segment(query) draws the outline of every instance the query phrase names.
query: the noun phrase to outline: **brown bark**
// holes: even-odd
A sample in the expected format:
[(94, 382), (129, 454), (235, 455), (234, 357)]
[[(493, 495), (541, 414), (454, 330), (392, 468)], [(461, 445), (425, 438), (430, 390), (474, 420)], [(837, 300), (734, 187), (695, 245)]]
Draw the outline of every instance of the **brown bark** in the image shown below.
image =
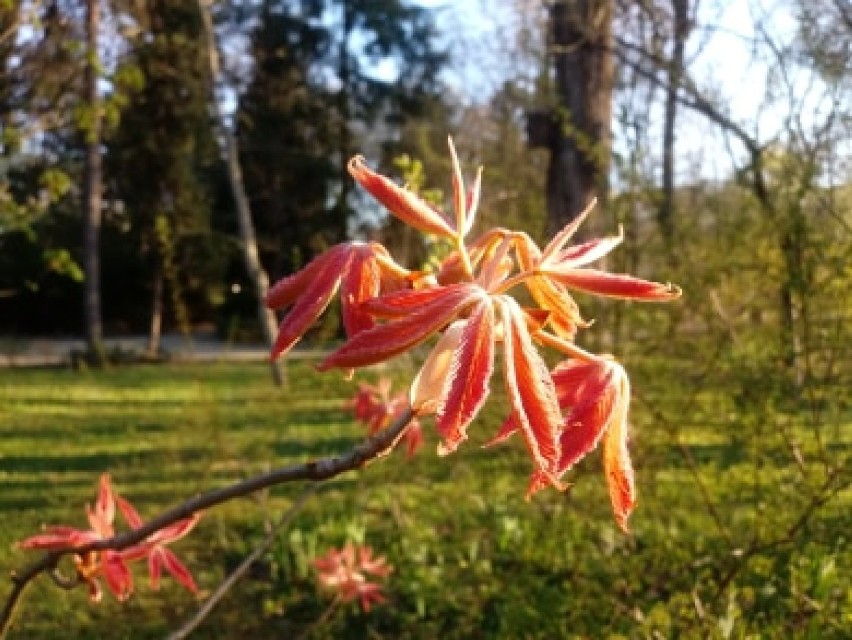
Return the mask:
[[(260, 261), (255, 232), (248, 198), (245, 190), (239, 158), (236, 137), (227, 125), (218, 100), (215, 94), (215, 86), (220, 74), (219, 54), (209, 4), (204, 0), (199, 0), (198, 5), (207, 42), (209, 62), (213, 89), (211, 99), (220, 136), (224, 143), (230, 185), (235, 202), (246, 270), (253, 285), (258, 303), (257, 310), (258, 321), (266, 344), (271, 347), (277, 335), (277, 323), (274, 313), (265, 307), (264, 301), (269, 287), (268, 276)], [(271, 362), (271, 371), (274, 383), (279, 386), (286, 382), (281, 366), (278, 362)]]
[(675, 167), (674, 150), (676, 134), (677, 98), (683, 72), (685, 42), (690, 30), (689, 11), (689, 0), (672, 0), (673, 18), (673, 37), (672, 54), (669, 63), (664, 116), (662, 167), (662, 196), (658, 216), (660, 229), (670, 255), (672, 255), (672, 250), (674, 231), (674, 181)]
[(84, 198), (84, 261), (85, 279), (84, 298), (87, 348), (89, 361), (97, 366), (105, 363), (101, 306), (99, 241), (101, 222), (102, 162), (100, 148), (101, 126), (100, 100), (98, 93), (98, 34), (100, 19), (98, 0), (87, 0), (87, 24), (86, 100), (91, 116), (85, 131), (86, 151)]
[(162, 331), (164, 275), (162, 263), (158, 256), (153, 276), (152, 306), (151, 311), (151, 319), (149, 332), (148, 353), (149, 357), (154, 358), (159, 354)]
[(550, 137), (551, 154), (547, 180), (548, 227), (554, 233), (579, 214), (593, 197), (605, 199), (607, 192), (607, 177), (610, 161), (613, 76), (612, 27), (614, 6), (612, 0), (560, 0), (552, 6), (551, 22), (557, 108)]

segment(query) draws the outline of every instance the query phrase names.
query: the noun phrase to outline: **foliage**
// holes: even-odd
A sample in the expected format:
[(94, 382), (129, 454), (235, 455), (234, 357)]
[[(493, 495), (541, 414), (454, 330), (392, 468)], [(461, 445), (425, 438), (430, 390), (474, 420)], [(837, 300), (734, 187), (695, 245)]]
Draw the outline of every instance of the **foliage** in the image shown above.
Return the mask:
[[(239, 111), (237, 127), (258, 216), (262, 256), (276, 277), (298, 267), (327, 245), (345, 237), (353, 208), (343, 166), (354, 145), (376, 144), (422, 111), (422, 100), (438, 99), (437, 72), (445, 59), (435, 48), (431, 11), (402, 1), (391, 3), (227, 3), (214, 4), (230, 64), (242, 67), (231, 87)], [(221, 327), (242, 320), (240, 310), (256, 306), (245, 286), (240, 297), (227, 292), (245, 280), (226, 175), (219, 163), (209, 110), (210, 81), (195, 4), (159, 0), (147, 3), (103, 2), (98, 68), (106, 173), (102, 236), (103, 314), (107, 332), (147, 330), (159, 278), (166, 279), (165, 329), (178, 325), (183, 314), (193, 322), (219, 321)], [(94, 113), (81, 97), (86, 63), (84, 13), (73, 2), (13, 3), (0, 8), (0, 135), (3, 157), (0, 167), (3, 327), (6, 331), (68, 333), (81, 331), (79, 270), (81, 235), (73, 223), (81, 210), (82, 150)], [(48, 197), (38, 180), (65, 174), (68, 188)], [(48, 289), (51, 304), (74, 309), (51, 327), (46, 312)], [(374, 74), (374, 66), (392, 62), (400, 78)], [(156, 219), (166, 217), (169, 234), (155, 233)], [(305, 223), (304, 233), (292, 234), (298, 219)], [(243, 53), (240, 43), (253, 39), (252, 49)], [(29, 296), (38, 288), (45, 303)], [(51, 252), (37, 261), (41, 246)]]
[[(381, 138), (390, 139), (403, 124), (423, 113), (425, 104), (432, 102), (437, 94), (437, 74), (444, 57), (436, 51), (434, 28), (429, 11), (402, 0), (380, 3), (328, 2), (298, 3), (264, 2), (250, 41), (254, 73), (241, 99), (237, 127), (246, 184), (261, 243), (261, 253), (268, 271), (276, 278), (296, 270), (328, 246), (344, 240), (353, 221), (355, 208), (344, 166), (356, 148), (373, 143), (370, 129), (379, 128)], [(396, 70), (386, 78), (373, 71), (380, 63), (391, 63)]]
[[(26, 587), (45, 571), (64, 587), (87, 582), (92, 600), (100, 600), (99, 575), (120, 601), (132, 592), (132, 576), (125, 562), (147, 556), (155, 587), (163, 564), (190, 590), (196, 587), (187, 570), (165, 546), (193, 528), (199, 511), (289, 480), (330, 478), (374, 459), (398, 441), (413, 418), (435, 414), (441, 456), (454, 452), (468, 436), (467, 431), (489, 397), (497, 343), (502, 346), (504, 382), (512, 410), (490, 444), (504, 441), (517, 432), (523, 439), (533, 463), (527, 498), (546, 487), (567, 488), (559, 479), (600, 443), (614, 516), (623, 531), (636, 502), (635, 478), (627, 447), (627, 418), (631, 392), (626, 372), (612, 356), (598, 356), (573, 344), (577, 331), (588, 326), (570, 292), (574, 290), (606, 297), (663, 302), (679, 298), (679, 288), (588, 267), (621, 243), (622, 235), (568, 246), (591, 206), (540, 249), (527, 234), (503, 228), (491, 229), (470, 241), (480, 200), (481, 169), (467, 191), (452, 141), (448, 142), (452, 160), (454, 217), (447, 216), (416, 195), (369, 169), (358, 155), (348, 165), (352, 177), (396, 217), (421, 232), (433, 233), (451, 242), (454, 248), (439, 264), (434, 275), (410, 270), (396, 263), (384, 247), (375, 243), (339, 243), (269, 289), (265, 303), (271, 309), (292, 307), (283, 319), (271, 351), (272, 359), (288, 353), (341, 289), (341, 314), (348, 341), (324, 359), (318, 369), (352, 369), (378, 364), (409, 351), (438, 333), (438, 341), (411, 383), (408, 400), (392, 410), (388, 382), (366, 408), (356, 400), (359, 418), (373, 421), (398, 412), (391, 425), (348, 454), (258, 476), (186, 500), (174, 510), (143, 522), (135, 510), (112, 493), (108, 475), (103, 475), (96, 508), (87, 510), (92, 531), (57, 525), (20, 543), (22, 547), (49, 552), (12, 577), (13, 589), (3, 609), (0, 628), (4, 633)], [(363, 609), (379, 599), (376, 585), (362, 584), (365, 590), (348, 588), (339, 594), (344, 602), (359, 594)], [(552, 347), (568, 358), (549, 371), (537, 348)], [(74, 558), (75, 579), (57, 578), (57, 563), (67, 554)], [(522, 284), (537, 306), (523, 309), (510, 291)], [(133, 531), (116, 535), (112, 522), (118, 505)], [(387, 573), (364, 552), (359, 561), (377, 574)], [(343, 556), (354, 564), (354, 548), (347, 546)], [(322, 562), (323, 571), (330, 572), (334, 554)], [(347, 586), (360, 580), (345, 578)]]
[(129, 91), (118, 129), (111, 138), (107, 157), (112, 196), (122, 202), (125, 208), (127, 240), (147, 262), (151, 280), (164, 279), (167, 284), (177, 326), (187, 329), (190, 321), (183, 297), (194, 294), (203, 300), (210, 295), (205, 283), (221, 281), (221, 262), (212, 261), (207, 267), (190, 257), (198, 251), (210, 253), (215, 240), (211, 232), (211, 166), (216, 159), (216, 148), (212, 132), (208, 98), (210, 82), (200, 18), (196, 6), (190, 3), (161, 0), (136, 9), (135, 21), (141, 26), (122, 65), (135, 70), (139, 80)]

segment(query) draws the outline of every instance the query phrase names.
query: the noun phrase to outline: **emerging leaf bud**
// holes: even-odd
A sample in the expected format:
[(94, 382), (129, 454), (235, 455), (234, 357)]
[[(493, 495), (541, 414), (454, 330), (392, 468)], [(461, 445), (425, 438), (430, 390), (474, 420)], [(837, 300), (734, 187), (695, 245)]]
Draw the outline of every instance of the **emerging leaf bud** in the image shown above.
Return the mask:
[(465, 323), (464, 321), (457, 321), (450, 325), (433, 349), (413, 381), (409, 393), (411, 407), (418, 415), (436, 413), (453, 354), (459, 343)]

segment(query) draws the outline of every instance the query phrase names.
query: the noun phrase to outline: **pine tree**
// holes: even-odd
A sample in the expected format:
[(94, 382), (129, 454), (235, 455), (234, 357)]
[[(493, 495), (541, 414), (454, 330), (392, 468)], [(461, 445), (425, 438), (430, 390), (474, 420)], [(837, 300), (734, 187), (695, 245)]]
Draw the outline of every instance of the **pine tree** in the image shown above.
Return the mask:
[[(263, 258), (273, 277), (289, 273), (309, 259), (316, 251), (346, 238), (354, 213), (351, 181), (344, 172), (350, 155), (388, 139), (430, 99), (437, 94), (437, 74), (444, 57), (434, 49), (434, 31), (429, 12), (399, 0), (381, 3), (329, 0), (325, 2), (265, 2), (252, 38), (253, 78), (241, 100), (238, 124), (246, 183), (259, 234)], [(383, 61), (396, 67), (397, 73), (381, 76), (374, 71)]]
[(180, 326), (189, 323), (182, 288), (187, 279), (178, 262), (187, 238), (203, 242), (210, 232), (210, 188), (207, 171), (216, 158), (208, 102), (209, 72), (198, 5), (177, 0), (151, 0), (135, 17), (142, 28), (132, 42), (126, 65), (133, 65), (141, 77), (142, 87), (133, 93), (121, 115), (120, 125), (110, 144), (110, 169), (116, 195), (127, 208), (136, 241), (149, 262), (152, 301), (149, 350), (156, 354), (164, 309), (164, 292), (169, 290), (173, 311)]

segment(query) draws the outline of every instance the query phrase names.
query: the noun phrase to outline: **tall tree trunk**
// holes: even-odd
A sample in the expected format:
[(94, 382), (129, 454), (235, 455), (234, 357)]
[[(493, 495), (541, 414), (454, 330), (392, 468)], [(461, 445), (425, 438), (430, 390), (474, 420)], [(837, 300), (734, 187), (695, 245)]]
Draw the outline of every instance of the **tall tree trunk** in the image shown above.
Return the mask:
[[(351, 128), (351, 109), (350, 104), (352, 91), (351, 82), (351, 69), (348, 42), (355, 25), (354, 9), (350, 0), (342, 0), (342, 19), (340, 39), (338, 53), (338, 73), (341, 85), (338, 95), (339, 107), (338, 151), (340, 155), (339, 166), (343, 167), (353, 154)], [(348, 216), (344, 215), (350, 195), (354, 185), (353, 181), (345, 173), (342, 177), (334, 209), (338, 224), (334, 242), (341, 242), (346, 238)]]
[(674, 155), (678, 92), (683, 74), (685, 41), (688, 36), (690, 28), (688, 0), (672, 0), (673, 20), (673, 40), (672, 53), (669, 63), (665, 105), (663, 139), (662, 196), (658, 216), (659, 226), (670, 257), (673, 257), (674, 215), (674, 182), (675, 164)]
[(98, 90), (98, 34), (100, 19), (98, 0), (87, 0), (87, 31), (86, 102), (91, 114), (88, 125), (85, 130), (86, 152), (84, 202), (84, 249), (86, 333), (88, 356), (92, 364), (103, 365), (106, 359), (104, 347), (101, 306), (99, 241), (101, 222), (102, 167), (100, 146), (101, 126), (101, 108)]
[(607, 193), (607, 177), (610, 161), (613, 76), (612, 29), (614, 0), (559, 0), (553, 4), (551, 16), (552, 41), (558, 107), (549, 145), (551, 153), (547, 179), (548, 227), (554, 233), (579, 214), (594, 196), (605, 200)]
[(153, 276), (153, 282), (151, 314), (148, 347), (147, 349), (149, 357), (154, 358), (158, 355), (160, 348), (160, 344), (162, 332), (164, 277), (162, 262), (158, 255), (155, 259), (155, 264)]
[[(260, 262), (253, 222), (248, 198), (246, 194), (239, 160), (236, 136), (228, 125), (215, 91), (220, 72), (219, 52), (208, 0), (198, 0), (198, 5), (201, 16), (207, 44), (211, 78), (211, 101), (219, 134), (224, 144), (230, 184), (236, 206), (245, 266), (254, 287), (257, 300), (257, 314), (260, 327), (266, 344), (271, 347), (274, 342), (277, 331), (277, 323), (274, 313), (265, 307), (264, 301), (269, 287), (268, 275)], [(285, 373), (278, 362), (271, 362), (272, 381), (279, 386), (285, 383)]]

